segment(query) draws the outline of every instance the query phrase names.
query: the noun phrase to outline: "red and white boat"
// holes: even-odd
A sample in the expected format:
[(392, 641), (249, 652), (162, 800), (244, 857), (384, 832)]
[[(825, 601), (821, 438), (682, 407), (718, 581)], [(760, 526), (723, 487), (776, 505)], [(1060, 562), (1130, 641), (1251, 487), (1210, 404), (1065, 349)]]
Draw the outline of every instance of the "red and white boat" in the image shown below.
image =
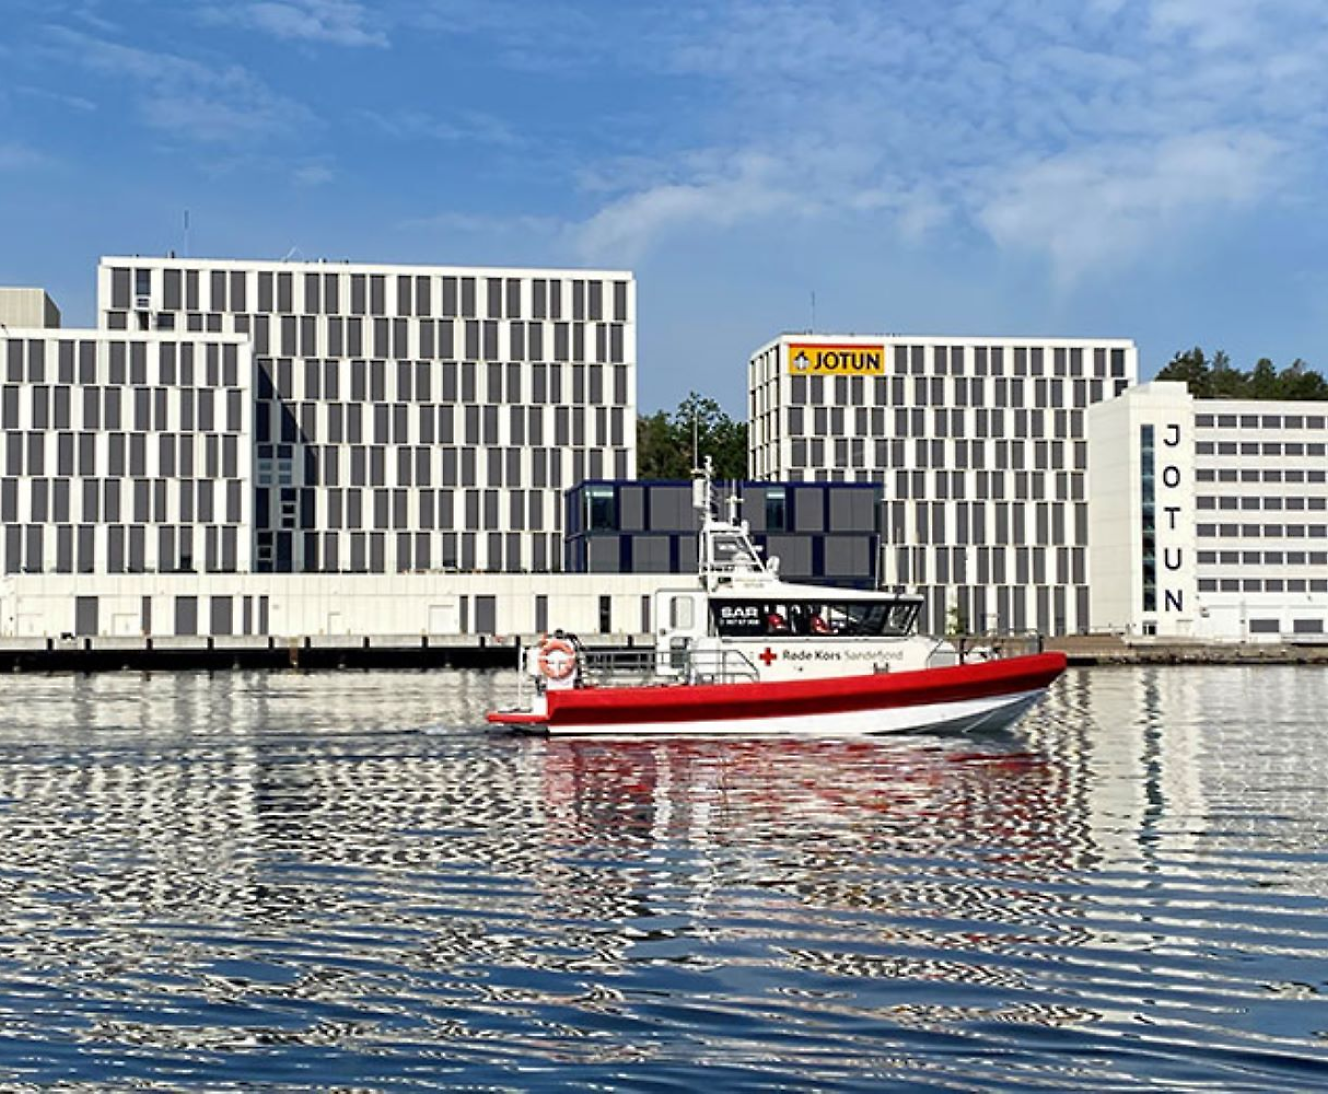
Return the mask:
[(697, 479), (694, 502), (701, 515), (699, 586), (656, 592), (652, 612), (657, 623), (655, 650), (588, 653), (574, 637), (559, 632), (525, 652), (517, 706), (488, 714), (491, 724), (556, 735), (730, 735), (785, 734), (832, 736), (996, 729), (1009, 726), (1042, 697), (1067, 664), (1060, 652), (963, 661), (951, 643), (915, 633), (922, 598), (913, 594), (850, 590), (785, 582), (779, 578), (777, 560), (764, 561), (732, 508), (727, 520), (713, 516), (709, 473)]

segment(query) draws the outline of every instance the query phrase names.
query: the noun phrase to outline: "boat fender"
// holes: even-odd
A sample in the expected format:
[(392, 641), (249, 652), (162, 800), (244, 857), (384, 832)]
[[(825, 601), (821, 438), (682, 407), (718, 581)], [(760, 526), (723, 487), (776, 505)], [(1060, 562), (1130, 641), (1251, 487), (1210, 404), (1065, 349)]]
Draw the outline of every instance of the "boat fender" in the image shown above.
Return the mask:
[(540, 647), (538, 657), (538, 665), (542, 675), (551, 680), (563, 680), (572, 675), (577, 666), (577, 656), (574, 644), (564, 638), (547, 638)]

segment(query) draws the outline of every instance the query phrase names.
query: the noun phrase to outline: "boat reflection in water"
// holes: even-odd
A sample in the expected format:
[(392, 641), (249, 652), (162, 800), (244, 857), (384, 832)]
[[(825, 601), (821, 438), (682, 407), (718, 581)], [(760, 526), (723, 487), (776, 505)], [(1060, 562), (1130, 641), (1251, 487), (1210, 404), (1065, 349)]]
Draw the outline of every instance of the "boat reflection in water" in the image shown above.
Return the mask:
[(1305, 1086), (1324, 1057), (1319, 994), (1328, 962), (1328, 822), (1321, 807), (1328, 747), (1319, 729), (1328, 683), (1312, 673), (1188, 670), (1069, 672), (1011, 734), (859, 740), (514, 738), (478, 728), (512, 674), (386, 674), (13, 678), (0, 717), (0, 900), (8, 941), (0, 960), (0, 1069), (19, 1083), (228, 1088), (290, 1075), (292, 1088), (336, 1080), (374, 1088), (676, 1085), (879, 1088), (892, 1082), (1069, 1089), (1196, 1083), (1246, 1089)]
[[(543, 872), (547, 896), (569, 920), (619, 920), (635, 926), (620, 961), (661, 960), (718, 968), (736, 952), (759, 953), (767, 972), (871, 979), (879, 1013), (896, 1021), (975, 1017), (975, 1008), (932, 999), (926, 984), (1003, 986), (1023, 993), (1030, 985), (1002, 959), (1044, 939), (1051, 922), (1063, 945), (1076, 930), (1074, 908), (1055, 881), (1092, 857), (1065, 793), (1072, 784), (1054, 764), (1014, 735), (1002, 734), (975, 739), (896, 739), (872, 742), (738, 741), (550, 741), (543, 749), (545, 828), (552, 862)], [(1057, 1023), (1091, 1017), (1085, 1009), (1020, 1001), (999, 1001), (976, 1007), (990, 1018)]]

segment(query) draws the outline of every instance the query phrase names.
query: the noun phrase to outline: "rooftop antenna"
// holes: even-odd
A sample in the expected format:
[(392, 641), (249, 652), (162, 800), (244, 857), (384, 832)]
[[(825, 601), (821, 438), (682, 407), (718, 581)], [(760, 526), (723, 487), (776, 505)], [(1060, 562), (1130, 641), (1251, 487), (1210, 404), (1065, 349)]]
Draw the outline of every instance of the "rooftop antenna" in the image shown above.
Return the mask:
[(814, 333), (816, 329), (816, 293), (813, 289), (810, 294), (811, 314), (811, 327), (809, 333)]
[(190, 230), (190, 214), (187, 208), (183, 212), (183, 257), (188, 258), (190, 254), (190, 242), (189, 238)]
[(281, 260), (283, 262), (289, 262), (296, 254), (302, 254), (298, 245), (293, 245)]

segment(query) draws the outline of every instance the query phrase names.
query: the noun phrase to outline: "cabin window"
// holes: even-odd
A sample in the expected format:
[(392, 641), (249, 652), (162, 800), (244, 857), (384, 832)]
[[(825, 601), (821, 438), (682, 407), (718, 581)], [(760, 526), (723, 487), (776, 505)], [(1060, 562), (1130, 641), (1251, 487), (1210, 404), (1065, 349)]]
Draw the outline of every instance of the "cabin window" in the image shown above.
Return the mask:
[(792, 600), (725, 599), (711, 603), (717, 633), (724, 636), (849, 638), (902, 636), (911, 633), (919, 607), (914, 601)]
[(674, 630), (691, 629), (694, 625), (695, 619), (692, 601), (690, 597), (676, 597), (671, 600), (669, 614), (670, 628)]

